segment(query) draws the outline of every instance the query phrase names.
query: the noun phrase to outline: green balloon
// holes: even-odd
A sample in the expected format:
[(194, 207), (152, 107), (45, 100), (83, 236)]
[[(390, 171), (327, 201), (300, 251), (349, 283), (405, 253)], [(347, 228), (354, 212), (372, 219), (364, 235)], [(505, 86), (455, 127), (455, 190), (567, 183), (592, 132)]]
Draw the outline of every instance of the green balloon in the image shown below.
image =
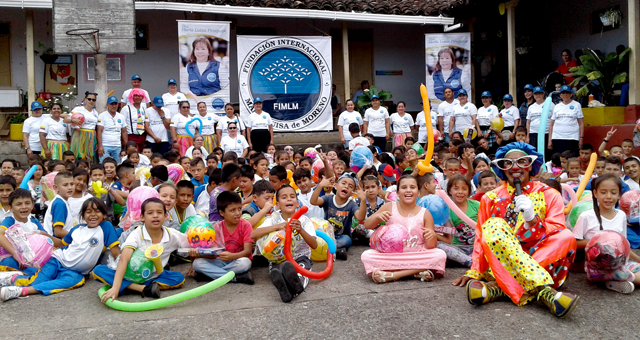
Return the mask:
[(419, 143), (414, 143), (411, 148), (415, 150), (417, 152), (418, 156), (420, 156), (424, 153), (424, 149), (422, 147)]
[(580, 215), (581, 214), (586, 211), (594, 209), (593, 208), (593, 202), (589, 201), (580, 201), (573, 207), (570, 213), (569, 220), (570, 223), (572, 227), (575, 227), (577, 221)]
[(146, 257), (143, 250), (136, 249), (133, 253), (129, 262), (125, 274), (123, 278), (134, 283), (141, 284), (145, 282), (151, 278), (153, 274), (154, 270), (154, 266), (153, 262)]
[(195, 215), (190, 217), (186, 219), (185, 220), (181, 225), (180, 231), (185, 234), (190, 227), (203, 226), (209, 228), (211, 227), (211, 224), (207, 218), (203, 216), (199, 215)]

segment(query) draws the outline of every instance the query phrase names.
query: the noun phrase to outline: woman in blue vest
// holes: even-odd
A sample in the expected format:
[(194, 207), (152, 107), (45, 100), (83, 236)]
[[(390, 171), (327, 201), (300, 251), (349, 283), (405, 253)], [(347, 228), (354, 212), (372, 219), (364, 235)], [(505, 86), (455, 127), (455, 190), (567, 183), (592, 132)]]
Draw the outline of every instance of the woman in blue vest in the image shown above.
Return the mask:
[(451, 88), (455, 94), (457, 92), (463, 88), (462, 70), (455, 65), (456, 58), (452, 50), (449, 47), (441, 49), (438, 53), (438, 60), (434, 67), (434, 71), (432, 75), (433, 83), (433, 92), (438, 99), (444, 100), (444, 92), (445, 88)]
[(219, 71), (220, 63), (213, 59), (213, 48), (209, 39), (203, 37), (195, 40), (192, 44), (192, 50), (187, 67), (189, 94), (198, 102), (202, 101), (197, 96), (205, 96), (213, 94), (221, 90), (219, 75)]

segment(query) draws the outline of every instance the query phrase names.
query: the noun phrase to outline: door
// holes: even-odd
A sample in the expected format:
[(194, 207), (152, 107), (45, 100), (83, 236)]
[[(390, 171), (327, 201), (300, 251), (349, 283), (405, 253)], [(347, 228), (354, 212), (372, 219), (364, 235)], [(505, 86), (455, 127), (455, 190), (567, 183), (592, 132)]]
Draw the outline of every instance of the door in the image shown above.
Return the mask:
[(12, 83), (11, 80), (11, 70), (10, 29), (10, 24), (5, 22), (6, 23), (0, 23), (0, 86), (10, 87)]
[(340, 96), (343, 107), (346, 99), (352, 98), (354, 93), (361, 88), (360, 84), (362, 80), (368, 80), (373, 86), (373, 46), (372, 37), (373, 33), (371, 29), (354, 30), (349, 29), (349, 52), (350, 98), (344, 98), (344, 68), (341, 30), (331, 30), (332, 40), (332, 45), (333, 83), (336, 84), (337, 92)]

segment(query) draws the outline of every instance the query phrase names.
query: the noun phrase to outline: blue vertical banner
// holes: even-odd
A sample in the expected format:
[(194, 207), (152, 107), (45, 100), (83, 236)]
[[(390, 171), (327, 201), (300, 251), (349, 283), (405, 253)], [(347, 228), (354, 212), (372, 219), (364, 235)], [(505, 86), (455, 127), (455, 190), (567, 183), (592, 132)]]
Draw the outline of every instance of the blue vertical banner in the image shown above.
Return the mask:
[(259, 96), (263, 101), (263, 110), (271, 115), (275, 131), (332, 131), (331, 88), (332, 83), (331, 72), (331, 37), (291, 37), (237, 36), (239, 84), (240, 110), (241, 117), (246, 121), (253, 110), (253, 99)]

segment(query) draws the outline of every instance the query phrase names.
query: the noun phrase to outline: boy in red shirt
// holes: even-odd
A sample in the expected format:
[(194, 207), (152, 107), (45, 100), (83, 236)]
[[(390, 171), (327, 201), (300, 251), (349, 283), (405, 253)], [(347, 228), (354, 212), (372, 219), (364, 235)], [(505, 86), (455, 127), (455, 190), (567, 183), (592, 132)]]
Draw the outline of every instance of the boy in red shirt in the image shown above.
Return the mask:
[(252, 276), (249, 271), (252, 264), (252, 248), (253, 240), (249, 237), (253, 229), (250, 223), (241, 218), (242, 212), (242, 200), (237, 193), (230, 191), (224, 191), (218, 195), (217, 202), (217, 208), (219, 213), (224, 219), (216, 224), (216, 230), (222, 230), (225, 243), (226, 250), (217, 255), (201, 255), (197, 258), (193, 260), (193, 269), (195, 272), (195, 278), (203, 280), (216, 279), (232, 271), (236, 274), (232, 282), (254, 284)]

